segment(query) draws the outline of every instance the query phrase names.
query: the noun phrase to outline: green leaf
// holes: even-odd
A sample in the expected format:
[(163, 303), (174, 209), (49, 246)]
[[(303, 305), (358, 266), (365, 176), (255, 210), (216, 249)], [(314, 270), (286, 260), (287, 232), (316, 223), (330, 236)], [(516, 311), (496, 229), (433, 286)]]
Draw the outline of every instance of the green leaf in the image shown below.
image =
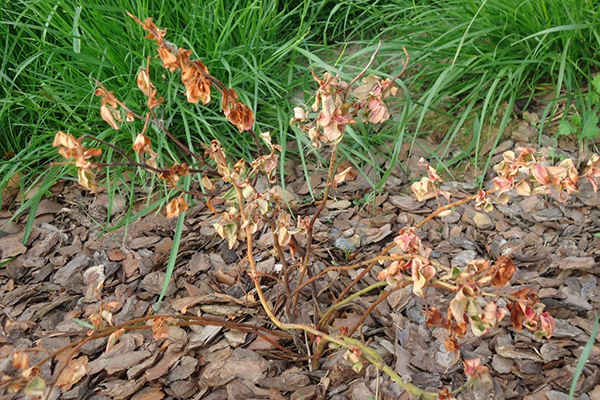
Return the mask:
[(592, 79), (591, 84), (593, 89), (596, 94), (600, 94), (600, 74), (598, 74)]
[(573, 134), (577, 131), (576, 127), (566, 120), (562, 120), (559, 125), (558, 128), (557, 135), (560, 136), (568, 136)]
[(28, 383), (23, 392), (24, 394), (34, 396), (44, 396), (46, 388), (46, 384), (44, 380), (40, 377), (36, 376)]
[(581, 132), (580, 139), (585, 139), (594, 140), (598, 138), (600, 134), (600, 130), (598, 127), (599, 119), (598, 115), (594, 114), (587, 118)]

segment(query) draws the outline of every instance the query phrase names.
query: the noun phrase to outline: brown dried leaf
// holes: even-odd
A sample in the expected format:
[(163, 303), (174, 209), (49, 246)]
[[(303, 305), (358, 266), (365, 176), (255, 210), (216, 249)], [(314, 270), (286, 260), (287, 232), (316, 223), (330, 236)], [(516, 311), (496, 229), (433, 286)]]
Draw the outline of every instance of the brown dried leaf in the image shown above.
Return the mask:
[(516, 271), (516, 268), (514, 264), (511, 259), (505, 256), (500, 256), (494, 265), (490, 268), (490, 273), (492, 276), (491, 284), (496, 287), (500, 288), (505, 286), (510, 280)]
[(182, 213), (189, 209), (189, 205), (186, 202), (183, 196), (179, 196), (173, 200), (168, 204), (166, 209), (168, 218), (178, 217)]
[(200, 60), (193, 60), (187, 65), (182, 65), (182, 71), (181, 78), (183, 83), (186, 88), (186, 96), (189, 103), (197, 104), (200, 100), (204, 106), (209, 103), (211, 99), (210, 81), (206, 77), (210, 75), (207, 68)]
[(165, 322), (166, 317), (160, 317), (154, 319), (152, 325), (153, 336), (155, 340), (157, 340), (169, 338), (169, 325)]
[(63, 393), (69, 390), (78, 382), (91, 371), (91, 367), (88, 364), (88, 356), (83, 356), (76, 359), (71, 360), (67, 366), (60, 375), (57, 380), (56, 385), (60, 387)]
[(100, 110), (101, 116), (113, 129), (118, 130), (121, 128), (115, 120), (120, 119), (120, 117), (116, 108), (110, 107), (105, 104), (101, 106)]
[(28, 367), (29, 363), (29, 355), (27, 352), (23, 351), (16, 351), (13, 357), (13, 367), (16, 369), (25, 369)]

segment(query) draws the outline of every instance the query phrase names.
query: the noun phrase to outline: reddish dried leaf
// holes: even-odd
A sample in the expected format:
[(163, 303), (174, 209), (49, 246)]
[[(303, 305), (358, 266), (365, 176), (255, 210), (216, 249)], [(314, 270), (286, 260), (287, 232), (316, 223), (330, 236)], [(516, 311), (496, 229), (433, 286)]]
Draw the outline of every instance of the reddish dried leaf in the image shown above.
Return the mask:
[(516, 267), (511, 259), (505, 256), (500, 256), (494, 265), (490, 268), (490, 273), (492, 276), (491, 284), (496, 287), (501, 288), (508, 284), (510, 280), (516, 271)]
[(460, 349), (460, 346), (457, 340), (455, 335), (451, 335), (446, 339), (444, 343), (444, 347), (449, 351), (457, 355)]
[(158, 47), (157, 51), (163, 63), (163, 67), (171, 72), (173, 72), (179, 68), (180, 66), (177, 56), (172, 53), (165, 45)]
[(426, 323), (430, 328), (438, 326), (443, 328), (448, 329), (449, 325), (447, 319), (443, 317), (442, 313), (434, 307), (430, 309), (425, 311), (426, 317)]
[(514, 328), (518, 331), (522, 330), (523, 326), (523, 313), (517, 302), (511, 302), (506, 305), (506, 306), (509, 311), (511, 315), (511, 322)]

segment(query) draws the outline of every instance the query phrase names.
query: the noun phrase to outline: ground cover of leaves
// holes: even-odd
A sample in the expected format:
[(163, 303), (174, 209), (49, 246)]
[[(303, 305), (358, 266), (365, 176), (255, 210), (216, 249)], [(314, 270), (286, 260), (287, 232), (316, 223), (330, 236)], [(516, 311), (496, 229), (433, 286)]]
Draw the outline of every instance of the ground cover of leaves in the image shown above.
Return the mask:
[[(418, 232), (433, 250), (431, 257), (446, 265), (463, 265), (471, 259), (510, 256), (519, 269), (511, 285), (535, 288), (546, 308), (556, 319), (557, 328), (551, 340), (539, 340), (527, 331), (515, 332), (508, 321), (480, 339), (469, 333), (461, 342), (461, 354), (452, 354), (444, 348), (445, 330), (426, 326), (423, 311), (427, 305), (448, 305), (449, 294), (430, 288), (425, 299), (412, 296), (410, 287), (390, 294), (367, 318), (359, 333), (402, 377), (420, 387), (435, 391), (464, 383), (462, 360), (480, 357), (490, 369), (494, 387), (461, 393), (458, 398), (566, 399), (575, 366), (592, 331), (594, 310), (600, 309), (600, 237), (600, 196), (595, 195), (589, 183), (583, 183), (578, 194), (563, 204), (541, 196), (514, 198), (509, 206), (500, 206), (488, 214), (478, 212), (469, 204), (460, 206), (444, 217), (435, 219)], [(107, 194), (91, 195), (72, 183), (59, 182), (37, 208), (32, 236), (22, 245), (25, 219), (6, 225), (10, 212), (1, 212), (0, 261), (14, 260), (0, 267), (0, 376), (14, 376), (13, 356), (17, 350), (39, 349), (30, 353), (30, 365), (54, 350), (84, 336), (89, 329), (76, 322), (108, 309), (115, 325), (149, 314), (161, 290), (176, 222), (161, 214), (148, 216), (126, 228), (103, 234), (102, 227), (108, 208)], [(107, 338), (90, 341), (74, 356), (49, 398), (76, 399), (332, 399), (406, 399), (409, 395), (371, 365), (356, 373), (343, 358), (344, 350), (330, 349), (319, 369), (311, 371), (292, 340), (271, 337), (291, 352), (284, 352), (257, 334), (210, 326), (170, 326), (168, 339), (153, 340), (151, 329), (126, 332), (107, 353)], [(253, 286), (243, 267), (243, 245), (230, 250), (211, 227), (218, 218), (198, 200), (188, 216), (174, 273), (159, 313), (199, 315), (272, 328), (253, 292)], [(403, 163), (407, 169), (396, 167), (387, 183), (387, 192), (368, 202), (363, 201), (370, 185), (359, 175), (340, 186), (315, 226), (314, 273), (334, 264), (344, 265), (366, 259), (391, 242), (401, 227), (417, 223), (436, 207), (435, 201), (417, 202), (408, 190), (410, 182), (426, 174), (417, 163), (420, 156), (418, 149)], [(292, 209), (300, 215), (312, 215), (308, 186), (301, 168), (289, 162), (286, 188)], [(579, 399), (600, 399), (600, 349), (595, 345), (578, 384)], [(372, 293), (361, 298), (337, 314), (329, 330), (334, 333), (345, 327), (352, 328), (379, 293)], [(322, 303), (345, 288), (359, 271), (327, 274), (317, 285)], [(277, 276), (278, 266), (267, 232), (257, 237), (257, 261), (261, 272)], [(498, 161), (504, 150), (514, 149), (538, 134), (535, 129), (525, 122), (494, 151)], [(446, 182), (443, 188), (459, 199), (477, 191), (472, 183)], [(263, 282), (275, 310), (281, 311), (282, 287), (266, 277)], [(300, 303), (300, 317), (311, 322), (314, 308), (308, 288)], [(318, 191), (325, 182), (326, 173), (312, 168), (309, 183)], [(45, 362), (41, 372), (48, 383), (57, 372), (57, 362)], [(125, 199), (117, 197), (110, 208), (115, 219), (125, 208)], [(581, 160), (585, 156), (565, 147), (551, 150)], [(364, 286), (375, 282), (381, 269), (375, 268), (364, 279)], [(555, 142), (545, 136), (542, 151), (549, 153)], [(5, 391), (3, 398), (19, 398)], [(102, 282), (101, 298), (95, 288)]]

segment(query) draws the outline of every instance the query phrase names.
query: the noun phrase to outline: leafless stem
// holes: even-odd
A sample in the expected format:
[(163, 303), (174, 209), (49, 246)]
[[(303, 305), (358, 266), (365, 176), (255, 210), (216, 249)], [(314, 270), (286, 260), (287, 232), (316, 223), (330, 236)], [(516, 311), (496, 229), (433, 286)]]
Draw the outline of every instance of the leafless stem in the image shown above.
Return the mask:
[(381, 39), (378, 44), (369, 61), (362, 71), (351, 81), (344, 91), (342, 97), (345, 99), (352, 86), (360, 79), (364, 76), (368, 69), (370, 68), (376, 57), (379, 52), (382, 43)]
[[(337, 156), (337, 145), (332, 145), (327, 182), (325, 188), (322, 202), (320, 206), (312, 217), (307, 230), (307, 242), (304, 251), (304, 256), (301, 264), (300, 275), (297, 282), (298, 287), (295, 289), (294, 293), (292, 309), (295, 309), (299, 298), (300, 291), (298, 289), (302, 284), (304, 273), (309, 274), (309, 279), (312, 278), (312, 274), (308, 264), (310, 256), (312, 242), (313, 240), (313, 231), (314, 225), (320, 214), (326, 206), (331, 185), (333, 181), (335, 170), (335, 163)], [(311, 282), (314, 297), (316, 297), (317, 293), (315, 281)]]

